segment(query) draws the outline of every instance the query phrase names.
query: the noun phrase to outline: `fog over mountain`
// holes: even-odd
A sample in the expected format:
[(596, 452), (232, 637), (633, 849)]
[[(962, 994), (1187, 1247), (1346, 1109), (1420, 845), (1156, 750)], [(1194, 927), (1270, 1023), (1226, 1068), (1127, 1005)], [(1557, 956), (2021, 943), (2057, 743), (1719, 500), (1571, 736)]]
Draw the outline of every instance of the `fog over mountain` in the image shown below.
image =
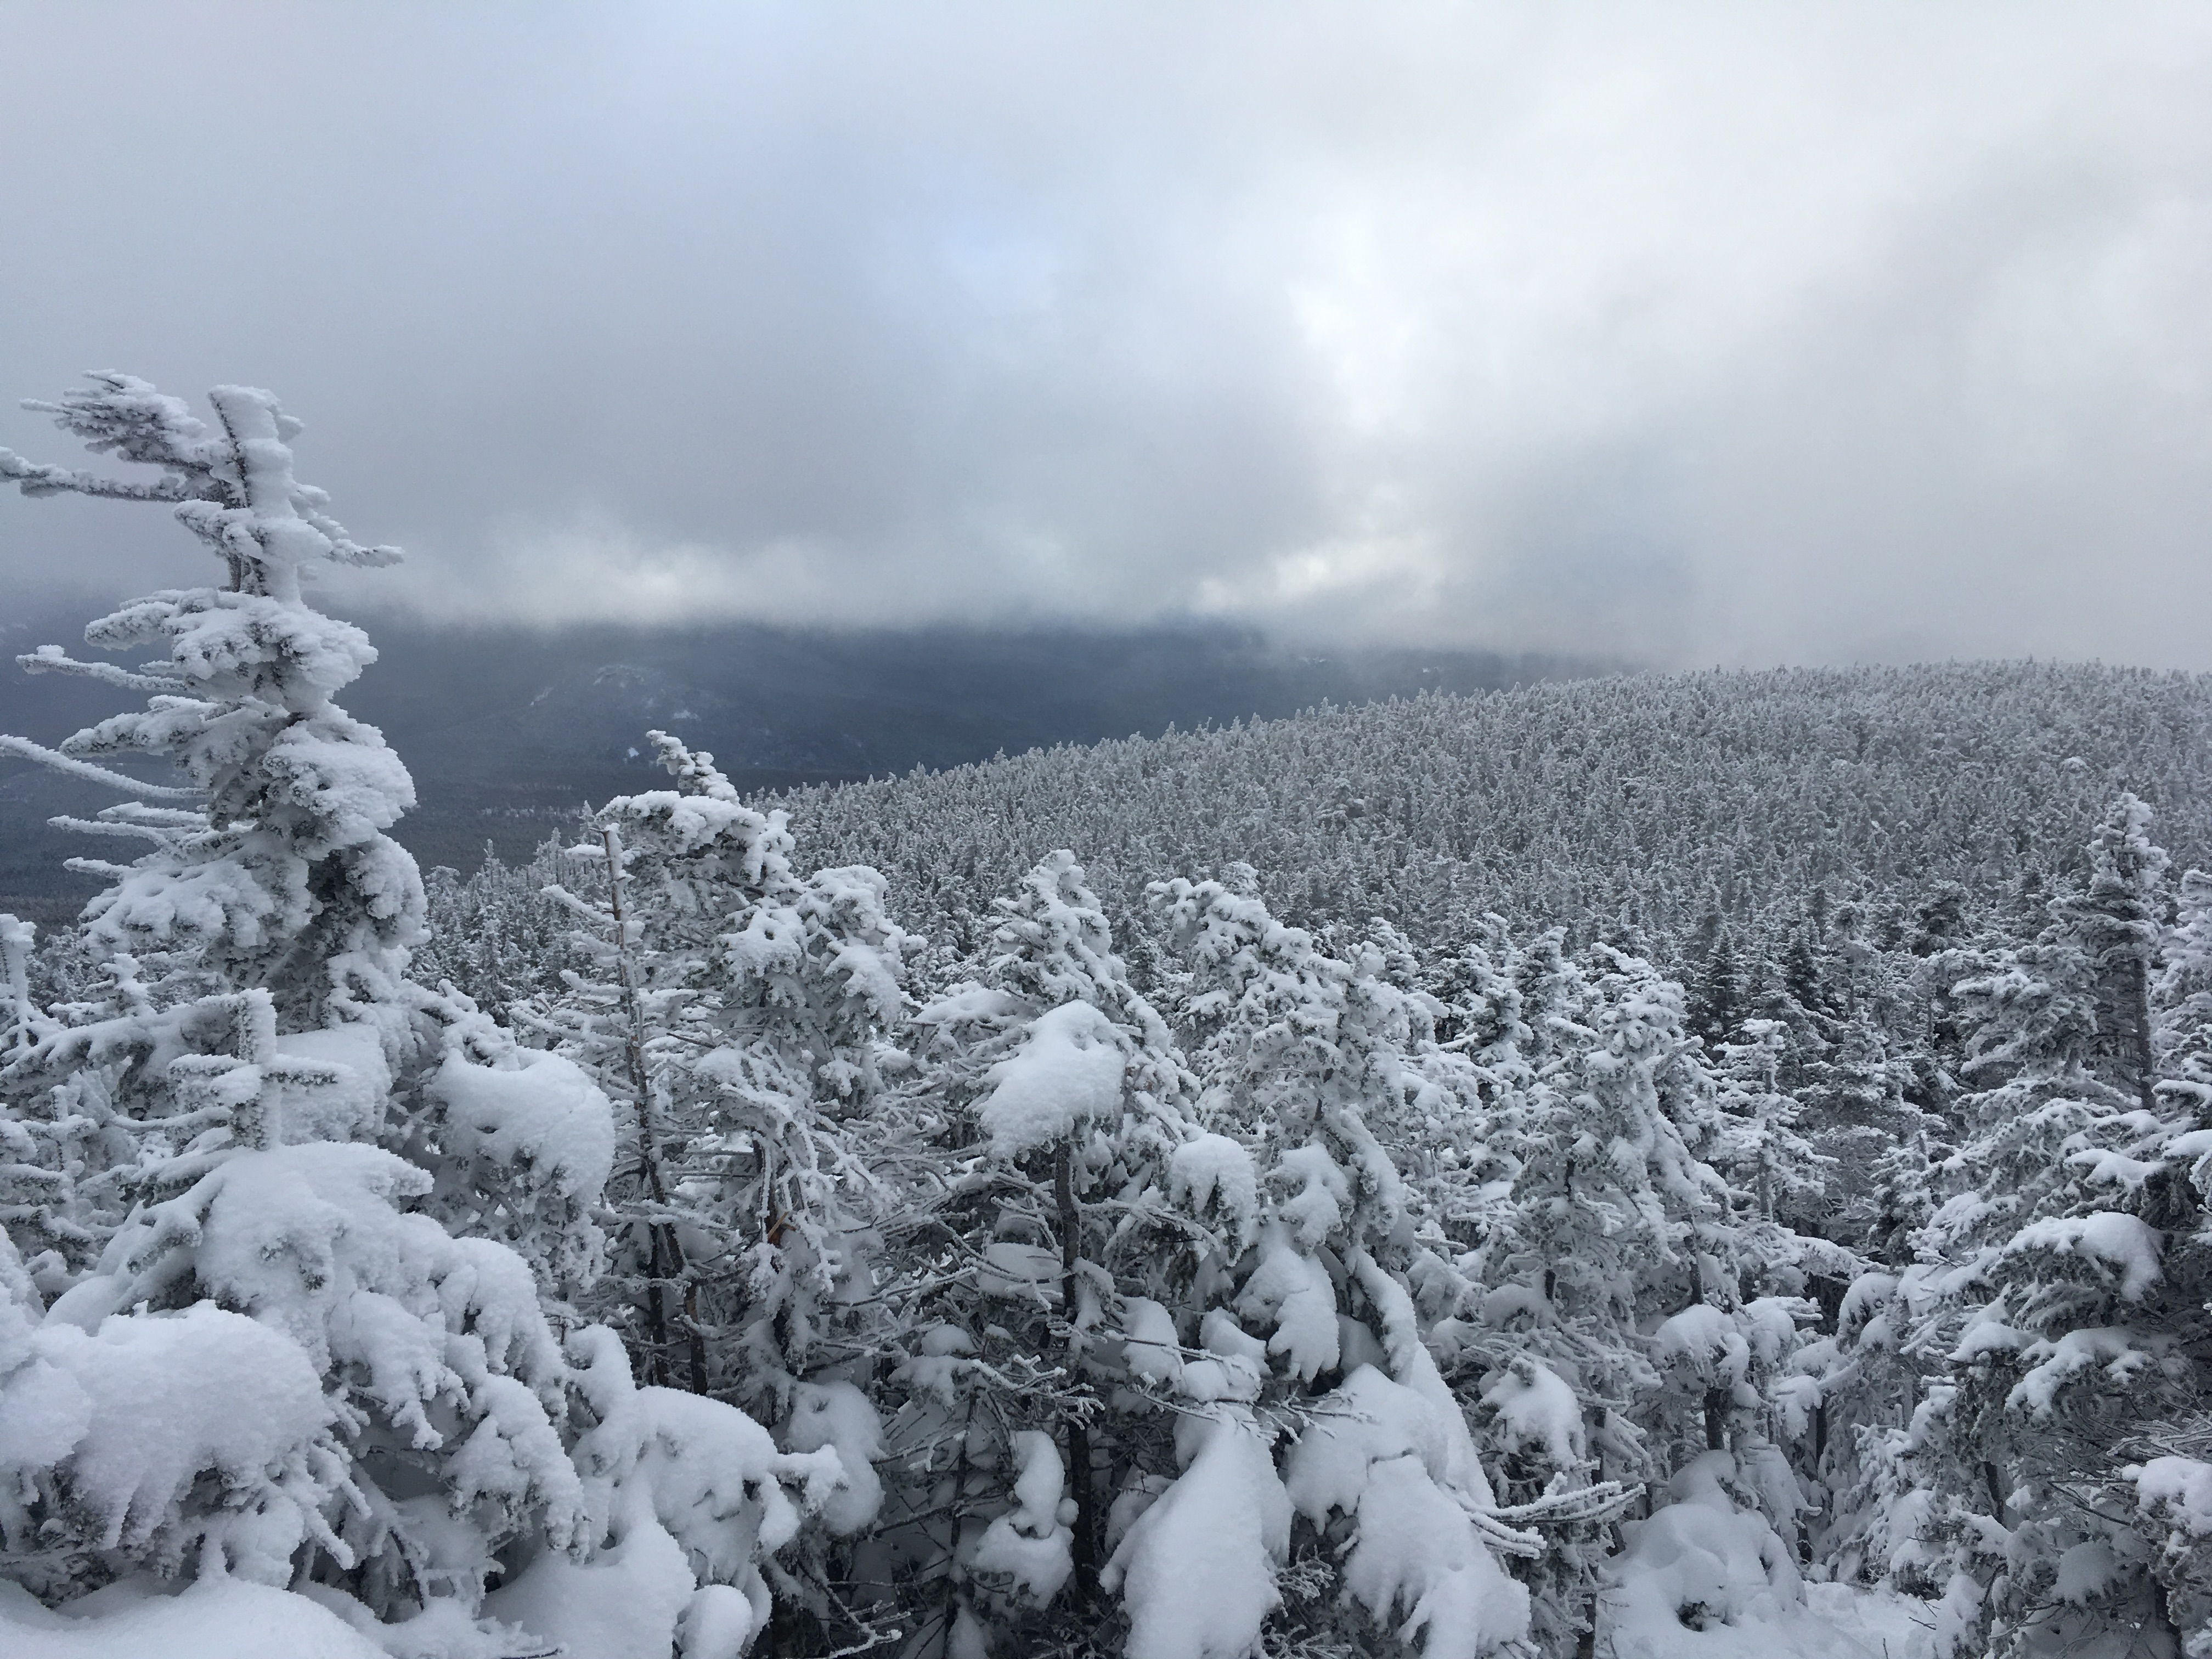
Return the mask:
[(1113, 0), (70, 3), (0, 8), (0, 1659), (715, 1659), (864, 1653), (886, 1659), (2212, 1659), (2212, 61), (2203, 3)]
[[(2212, 11), (2185, 5), (1342, 7), (293, 6), (210, 0), (188, 7), (16, 6), (0, 57), (0, 148), (15, 164), (0, 291), (0, 400), (57, 394), (85, 368), (125, 368), (192, 398), (220, 381), (271, 386), (309, 427), (299, 456), (358, 532), (410, 550), (399, 573), (341, 583), (347, 603), (398, 604), (442, 622), (1126, 627), (1196, 617), (1266, 629), (1324, 653), (1356, 641), (1629, 658), (1674, 667), (2033, 655), (2212, 667)], [(0, 571), (17, 592), (65, 572), (124, 592), (191, 580), (167, 526), (61, 502), (32, 519), (0, 502)], [(44, 422), (0, 406), (0, 445), (51, 453)]]
[[(353, 711), (382, 730), (415, 776), (419, 804), (397, 833), (422, 862), (474, 869), (488, 841), (510, 857), (527, 853), (578, 808), (623, 792), (663, 787), (665, 775), (641, 757), (648, 729), (665, 728), (711, 750), (739, 786), (751, 791), (951, 766), (1037, 747), (1285, 714), (1316, 704), (1502, 685), (1608, 665), (1477, 652), (1370, 647), (1323, 652), (1276, 644), (1253, 629), (1216, 623), (1171, 628), (806, 631), (730, 623), (697, 628), (438, 629), (390, 615), (364, 617), (380, 655), (351, 694)], [(46, 826), (51, 814), (94, 811), (111, 797), (13, 757), (0, 757), (0, 903), (42, 917), (65, 914), (99, 884), (59, 866), (86, 850), (81, 837)], [(10, 660), (0, 665), (0, 728), (51, 744), (113, 711), (113, 690), (67, 677), (27, 675)], [(46, 607), (0, 625), (0, 642), (10, 655), (50, 642), (75, 647), (97, 601)]]

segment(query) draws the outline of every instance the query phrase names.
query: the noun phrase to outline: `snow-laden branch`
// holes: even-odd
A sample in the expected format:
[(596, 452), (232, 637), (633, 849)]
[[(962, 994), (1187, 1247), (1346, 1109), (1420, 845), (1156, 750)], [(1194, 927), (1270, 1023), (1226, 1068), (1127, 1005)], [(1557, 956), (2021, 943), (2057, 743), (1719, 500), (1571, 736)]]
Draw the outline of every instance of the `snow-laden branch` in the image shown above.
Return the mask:
[(46, 820), (51, 827), (99, 836), (138, 839), (165, 846), (170, 844), (171, 837), (164, 830), (152, 825), (106, 819), (87, 819), (68, 815), (57, 815)]
[(82, 661), (68, 658), (59, 647), (49, 645), (17, 656), (16, 660), (28, 673), (61, 672), (94, 679), (126, 689), (167, 693), (187, 693), (192, 689), (189, 683), (173, 676), (131, 671), (112, 664)]
[(66, 467), (29, 462), (11, 450), (0, 447), (0, 479), (17, 483), (26, 495), (35, 496), (71, 492), (95, 497), (174, 502), (192, 499), (191, 488), (185, 478), (173, 473), (155, 480), (120, 480)]
[(197, 800), (203, 792), (189, 787), (155, 785), (69, 757), (20, 737), (0, 733), (0, 752), (14, 753), (79, 779), (125, 790), (134, 794), (161, 799)]

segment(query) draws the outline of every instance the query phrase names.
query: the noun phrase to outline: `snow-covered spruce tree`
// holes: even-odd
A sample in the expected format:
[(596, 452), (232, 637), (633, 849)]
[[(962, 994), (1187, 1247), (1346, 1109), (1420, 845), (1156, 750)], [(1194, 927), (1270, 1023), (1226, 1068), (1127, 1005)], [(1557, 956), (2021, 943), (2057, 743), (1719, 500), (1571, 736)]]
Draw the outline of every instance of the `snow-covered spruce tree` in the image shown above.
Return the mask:
[(2167, 1225), (2166, 1273), (2182, 1296), (2203, 1306), (2209, 1321), (2183, 1333), (2183, 1345), (2197, 1357), (2192, 1399), (2168, 1409), (2165, 1420), (2144, 1426), (2138, 1445), (2144, 1462), (2123, 1472), (2135, 1486), (2140, 1505), (2138, 1523), (2154, 1545), (2153, 1571), (2166, 1591), (2167, 1613), (2184, 1638), (2191, 1659), (2212, 1653), (2212, 1376), (2203, 1358), (2212, 1344), (2212, 874), (2192, 868), (2182, 880), (2179, 920), (2169, 937), (2154, 1004), (2161, 1067), (2169, 1073), (2156, 1087), (2178, 1132), (2163, 1149), (2162, 1169), (2146, 1182)]
[(588, 1304), (626, 1331), (644, 1378), (737, 1401), (779, 1431), (794, 1452), (835, 1446), (850, 1480), (794, 1553), (769, 1569), (789, 1617), (841, 1629), (836, 1581), (848, 1577), (844, 1543), (875, 1519), (879, 1427), (866, 1395), (888, 1310), (876, 1293), (876, 1222), (884, 1196), (860, 1146), (888, 1066), (901, 1064), (884, 1039), (902, 1011), (906, 937), (884, 916), (881, 878), (864, 868), (795, 874), (781, 816), (748, 807), (708, 756), (658, 731), (649, 736), (675, 787), (611, 799), (596, 816), (597, 834), (565, 860), (598, 867), (573, 887), (551, 887), (577, 930), (564, 994), (517, 1006), (526, 1024), (589, 1068), (624, 1103), (613, 1271)]
[[(411, 859), (383, 833), (412, 799), (404, 768), (331, 699), (374, 657), (363, 635), (303, 602), (301, 567), (318, 557), (377, 564), (392, 555), (352, 544), (291, 471), (291, 422), (266, 392), (218, 388), (212, 434), (179, 402), (125, 376), (98, 376), (94, 389), (46, 408), (94, 448), (163, 469), (154, 483), (122, 483), (0, 455), (0, 471), (27, 489), (165, 501), (226, 562), (230, 586), (159, 592), (90, 627), (94, 645), (167, 644), (167, 659), (139, 670), (76, 663), (49, 647), (29, 663), (153, 692), (149, 708), (77, 732), (56, 751), (16, 738), (9, 748), (134, 797), (85, 826), (150, 844), (133, 865), (92, 865), (113, 881), (85, 910), (84, 951), (106, 973), (96, 997), (31, 1012), (17, 982), (6, 1097), (45, 1091), (50, 1124), (89, 1119), (110, 1165), (70, 1158), (76, 1224), (105, 1242), (83, 1271), (57, 1250), (33, 1281), (11, 1239), (0, 1285), (0, 1558), (7, 1577), (50, 1602), (139, 1574), (257, 1580), (322, 1603), (332, 1652), (349, 1622), (406, 1651), (473, 1659), (540, 1650), (574, 1628), (557, 1604), (520, 1586), (586, 1570), (618, 1595), (640, 1587), (626, 1563), (664, 1540), (640, 1629), (667, 1647), (680, 1617), (715, 1618), (742, 1641), (755, 1611), (744, 1591), (769, 1534), (737, 1508), (737, 1486), (835, 1482), (836, 1458), (780, 1455), (738, 1412), (691, 1427), (694, 1496), (630, 1458), (572, 1460), (562, 1436), (574, 1405), (602, 1440), (623, 1405), (611, 1385), (581, 1389), (546, 1318), (531, 1262), (501, 1242), (453, 1236), (435, 1216), (436, 1165), (452, 1157), (498, 1177), (542, 1258), (563, 1232), (586, 1259), (612, 1136), (605, 1100), (564, 1060), (519, 1053), (489, 1021), (405, 980), (409, 949), (421, 935), (422, 892)], [(173, 763), (179, 781), (146, 783), (85, 758), (136, 752)], [(527, 1633), (483, 1615), (486, 1583), (504, 1571)], [(702, 1508), (730, 1516), (708, 1548), (673, 1543)], [(423, 1134), (424, 1099), (446, 1103), (441, 1133)]]
[(1477, 931), (1424, 975), (1423, 988), (1438, 1006), (1432, 1034), (1441, 1045), (1486, 1064), (1525, 1067), (1534, 1033), (1525, 1021), (1522, 992), (1516, 980), (1520, 957), (1504, 918), (1492, 914), (1480, 917)]
[(2166, 941), (2164, 964), (2156, 986), (2159, 1092), (2190, 1115), (2193, 1128), (2212, 1128), (2212, 873), (2191, 868), (2179, 884), (2177, 921)]
[[(1638, 1335), (1664, 1316), (1698, 1303), (1732, 1305), (1736, 1291), (1729, 1187), (1692, 1148), (1692, 1139), (1716, 1140), (1718, 1120), (1711, 1083), (1684, 1032), (1681, 991), (1641, 961), (1598, 946), (1604, 969), (1589, 982), (1589, 1025), (1564, 1030), (1554, 1017), (1554, 1054), (1530, 1089), (1493, 1127), (1489, 1146), (1514, 1165), (1511, 1206), (1496, 1219), (1482, 1265), (1487, 1285), (1534, 1298), (1532, 1326), (1579, 1331), (1586, 1358), (1576, 1379), (1594, 1401), (1648, 1402), (1655, 1382)], [(1514, 1297), (1492, 1297), (1497, 1314), (1508, 1317)], [(1704, 1443), (1703, 1421), (1680, 1433)]]
[[(1789, 1038), (1780, 1022), (1753, 1018), (1740, 1022), (1744, 1042), (1725, 1044), (1718, 1050), (1722, 1127), (1714, 1164), (1739, 1190), (1752, 1196), (1755, 1221), (1771, 1226), (1798, 1201), (1813, 1207), (1830, 1189), (1824, 1170), (1837, 1161), (1818, 1152), (1799, 1132), (1802, 1107), (1779, 1087), (1779, 1073)], [(1770, 1252), (1752, 1246), (1753, 1254), (1762, 1261), (1771, 1259)]]
[(1717, 914), (1711, 920), (1716, 924), (1711, 945), (1698, 964), (1687, 987), (1686, 1014), (1689, 1028), (1715, 1054), (1744, 1036), (1743, 1025), (1751, 1014), (1748, 988), (1732, 933)]
[[(2165, 1268), (2181, 1296), (2212, 1311), (2212, 875), (2192, 868), (2181, 883), (2179, 920), (2167, 942), (2166, 966), (2158, 985), (2159, 1052), (2167, 1076), (2157, 1086), (2179, 1130), (2164, 1148), (2163, 1169), (2146, 1183), (2160, 1194), (2161, 1218), (2169, 1220)], [(2142, 1461), (2122, 1469), (2137, 1501), (2136, 1524), (2152, 1547), (2151, 1571), (2165, 1593), (2166, 1614), (2181, 1635), (2190, 1659), (2212, 1655), (2212, 1382), (2203, 1357), (2212, 1347), (2212, 1317), (2180, 1333), (2184, 1347), (2196, 1358), (2191, 1400), (2167, 1406), (2163, 1419), (2143, 1425), (2133, 1450)]]
[[(54, 646), (21, 659), (29, 671), (75, 673), (154, 694), (149, 708), (77, 732), (58, 754), (11, 737), (9, 750), (93, 780), (115, 782), (91, 758), (139, 753), (173, 761), (189, 781), (182, 787), (125, 781), (134, 802), (100, 815), (104, 834), (154, 843), (87, 912), (92, 938), (110, 954), (130, 952), (156, 966), (158, 988), (248, 984), (279, 987), (279, 1014), (289, 1027), (315, 1029), (329, 1010), (365, 1012), (387, 1004), (421, 927), (421, 884), (411, 860), (381, 832), (414, 801), (410, 780), (374, 730), (349, 719), (331, 698), (375, 657), (361, 630), (313, 612), (301, 599), (301, 569), (314, 560), (369, 566), (392, 562), (393, 550), (360, 546), (322, 512), (327, 497), (294, 479), (285, 440), (299, 429), (267, 393), (228, 386), (210, 394), (222, 430), (212, 434), (178, 401), (125, 375), (106, 375), (57, 404), (35, 404), (93, 448), (163, 470), (158, 481), (124, 481), (0, 455), (0, 473), (33, 495), (61, 493), (177, 503), (177, 517), (228, 565), (231, 585), (155, 593), (88, 626), (87, 641), (106, 650), (164, 644), (167, 659), (143, 671), (73, 660)], [(185, 811), (145, 805), (162, 799), (191, 803)]]
[(1586, 975), (1567, 953), (1565, 930), (1553, 926), (1540, 934), (1518, 953), (1512, 975), (1519, 996), (1519, 1012), (1528, 1035), (1520, 1051), (1522, 1059), (1539, 1072), (1567, 1053), (1578, 1049), (1587, 1028), (1592, 992)]
[[(1586, 980), (1555, 967), (1546, 977), (1583, 986), (1575, 1000), (1586, 1024), (1552, 1015), (1549, 1054), (1524, 1086), (1505, 1097), (1486, 1128), (1485, 1152), (1510, 1191), (1488, 1215), (1482, 1245), (1462, 1260), (1479, 1291), (1449, 1328), (1457, 1370), (1484, 1369), (1485, 1425), (1513, 1447), (1506, 1468), (1517, 1498), (1538, 1478), (1569, 1488), (1600, 1479), (1632, 1484), (1681, 1473), (1701, 1510), (1721, 1493), (1793, 1534), (1800, 1504), (1775, 1441), (1799, 1316), (1795, 1236), (1759, 1218), (1702, 1155), (1728, 1150), (1719, 1089), (1684, 1026), (1683, 992), (1640, 959), (1598, 945), (1599, 972)], [(1589, 1626), (1612, 1540), (1587, 1528), (1555, 1535), (1541, 1564), (1538, 1613), (1546, 1641), (1561, 1647)], [(1761, 1538), (1778, 1595), (1794, 1594), (1795, 1575), (1781, 1542), (1763, 1542), (1765, 1522), (1751, 1516), (1698, 1522)], [(1747, 1224), (1785, 1244), (1774, 1283), (1742, 1245)]]
[(120, 1214), (119, 1188), (136, 1159), (136, 1143), (112, 1125), (103, 1092), (58, 1085), (33, 1063), (40, 1044), (59, 1027), (33, 994), (29, 969), (37, 932), (32, 924), (0, 913), (0, 1226), (28, 1255), (25, 1272), (56, 1294), (97, 1256), (109, 1229), (103, 1220)]
[(1235, 1143), (1200, 1133), (1192, 1109), (1195, 1088), (1159, 1014), (1133, 988), (1073, 854), (1060, 850), (1039, 864), (998, 912), (975, 978), (951, 988), (915, 1017), (917, 1073), (902, 1125), (909, 1270), (884, 1292), (910, 1315), (892, 1385), (905, 1395), (888, 1433), (896, 1473), (872, 1572), (918, 1619), (908, 1651), (966, 1659), (987, 1645), (1081, 1641), (1097, 1623), (1099, 1588), (1120, 1592), (1132, 1656), (1234, 1651), (1208, 1633), (1260, 1620), (1272, 1602), (1272, 1556), (1231, 1546), (1203, 1589), (1214, 1605), (1202, 1612), (1188, 1602), (1182, 1571), (1100, 1571), (1140, 1528), (1188, 1542), (1189, 1500), (1169, 1501), (1179, 1462), (1206, 1462), (1209, 1480), (1273, 1480), (1264, 1443), (1244, 1420), (1210, 1455), (1212, 1397), (1185, 1386), (1210, 1293), (1249, 1243), (1254, 1200), (1249, 1165)]
[(568, 970), (568, 994), (527, 1007), (525, 1016), (626, 1098), (620, 1318), (653, 1376), (739, 1401), (775, 1421), (788, 1414), (800, 1378), (866, 1350), (853, 1323), (872, 1295), (871, 1174), (848, 1142), (884, 1087), (884, 1036), (901, 1015), (907, 937), (884, 915), (881, 878), (857, 867), (796, 875), (781, 816), (748, 807), (708, 756), (658, 731), (648, 736), (676, 787), (612, 799), (597, 814), (598, 840), (573, 849), (607, 884), (593, 894), (556, 890), (585, 928), (572, 939), (586, 971)]
[(1511, 1571), (1531, 1591), (1532, 1637), (1542, 1652), (1579, 1651), (1594, 1638), (1593, 1602), (1618, 1538), (1611, 1523), (1637, 1496), (1643, 1464), (1636, 1430), (1598, 1400), (1584, 1401), (1565, 1378), (1590, 1376), (1606, 1368), (1577, 1351), (1586, 1334), (1516, 1317), (1525, 1300), (1518, 1288), (1497, 1289), (1485, 1270), (1498, 1249), (1510, 1249), (1516, 1176), (1523, 1170), (1510, 1148), (1555, 1106), (1552, 1084), (1526, 1056), (1542, 1055), (1544, 1072), (1554, 1073), (1589, 1034), (1564, 1012), (1589, 1008), (1591, 989), (1551, 933), (1535, 945), (1542, 1037), (1520, 1018), (1524, 960), (1496, 917), (1485, 919), (1482, 944), (1460, 957), (1439, 988), (1444, 1007), (1436, 1029), (1452, 1034), (1439, 1045), (1416, 1041), (1409, 1058), (1427, 1085), (1415, 1098), (1426, 1110), (1423, 1122), (1385, 1137), (1394, 1147), (1407, 1146), (1428, 1244), (1414, 1256), (1411, 1276), (1421, 1311), (1431, 1319), (1428, 1343), (1456, 1390), (1473, 1397), (1475, 1431), (1501, 1502), (1534, 1519), (1542, 1553), (1514, 1559)]
[(2197, 1220), (2165, 1167), (2179, 1121), (2159, 1103), (2151, 1002), (2166, 858), (2149, 840), (2148, 809), (2124, 795), (2091, 841), (2087, 881), (2051, 901), (2042, 935), (1955, 989), (1961, 1008), (1976, 1024), (1968, 1074), (1991, 1085), (1966, 1101), (1968, 1138), (1939, 1172), (1945, 1195), (1916, 1243), (1927, 1268), (1907, 1278), (1934, 1291), (1916, 1344), (1951, 1371), (1920, 1419), (1911, 1534), (1892, 1545), (1942, 1565), (1950, 1633), (1958, 1650), (2028, 1654), (2057, 1641), (2125, 1652), (2139, 1632), (2154, 1644), (2171, 1618), (2118, 1472), (2128, 1443), (2147, 1419), (2185, 1412), (2201, 1394), (2190, 1358), (2207, 1334), (2201, 1273), (2169, 1241)]
[[(1176, 880), (1152, 887), (1191, 977), (1177, 1017), (1206, 1083), (1202, 1110), (1209, 1128), (1249, 1147), (1261, 1194), (1256, 1237), (1202, 1331), (1233, 1406), (1212, 1432), (1225, 1445), (1296, 1423), (1299, 1436), (1284, 1459), (1283, 1486), (1304, 1527), (1297, 1538), (1267, 1534), (1268, 1505), (1178, 1499), (1207, 1465), (1202, 1457), (1159, 1502), (1160, 1525), (1133, 1528), (1115, 1559), (1116, 1571), (1157, 1573), (1200, 1512), (1235, 1528), (1247, 1553), (1296, 1551), (1292, 1571), (1304, 1591), (1284, 1616), (1311, 1637), (1364, 1652), (1415, 1648), (1429, 1659), (1490, 1652), (1523, 1639), (1529, 1629), (1529, 1594), (1501, 1567), (1498, 1556), (1534, 1558), (1542, 1544), (1498, 1511), (1464, 1415), (1427, 1349), (1410, 1282), (1419, 1263), (1439, 1259), (1423, 1234), (1399, 1171), (1372, 1126), (1418, 1121), (1427, 1079), (1407, 1055), (1436, 1006), (1391, 983), (1384, 951), (1362, 944), (1349, 961), (1324, 954), (1304, 931), (1282, 926), (1258, 898), (1212, 884)], [(1160, 1648), (1162, 1655), (1241, 1650), (1225, 1640), (1218, 1647)]]

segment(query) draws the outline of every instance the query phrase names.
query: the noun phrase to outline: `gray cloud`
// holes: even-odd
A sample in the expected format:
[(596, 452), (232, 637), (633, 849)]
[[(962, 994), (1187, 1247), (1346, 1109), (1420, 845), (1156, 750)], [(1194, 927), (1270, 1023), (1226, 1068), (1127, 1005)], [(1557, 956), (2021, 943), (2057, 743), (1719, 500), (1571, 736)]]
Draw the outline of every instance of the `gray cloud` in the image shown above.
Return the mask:
[[(1304, 635), (1602, 652), (1682, 663), (2038, 653), (2212, 668), (2212, 15), (2195, 7), (666, 6), (111, 6), (13, 8), (0, 60), (0, 391), (49, 396), (85, 367), (124, 367), (193, 396), (217, 380), (271, 385), (309, 424), (301, 460), (357, 533), (408, 545), (408, 567), (331, 582), (338, 598), (468, 620), (735, 617), (802, 623), (1231, 615)], [(0, 568), (14, 586), (196, 580), (190, 543), (150, 513), (13, 500), (0, 507)], [(10, 411), (0, 442), (47, 457), (60, 440)]]

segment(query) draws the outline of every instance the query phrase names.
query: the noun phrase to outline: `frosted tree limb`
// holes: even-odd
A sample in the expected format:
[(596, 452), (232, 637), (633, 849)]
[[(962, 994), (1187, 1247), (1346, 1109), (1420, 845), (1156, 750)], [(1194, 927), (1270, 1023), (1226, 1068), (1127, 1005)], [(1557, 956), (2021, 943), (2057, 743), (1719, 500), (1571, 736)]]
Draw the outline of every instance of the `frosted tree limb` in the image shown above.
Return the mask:
[(17, 483), (24, 494), (33, 497), (68, 492), (103, 498), (180, 502), (192, 498), (191, 485), (174, 473), (157, 480), (120, 480), (66, 467), (29, 462), (11, 450), (0, 447), (0, 479)]
[(16, 754), (70, 775), (128, 791), (132, 793), (161, 799), (197, 800), (202, 793), (191, 788), (152, 784), (66, 756), (21, 738), (8, 734), (0, 734), (0, 751)]
[(94, 679), (126, 689), (177, 694), (187, 693), (193, 689), (188, 682), (173, 676), (131, 671), (112, 664), (79, 661), (67, 657), (59, 647), (48, 645), (17, 656), (16, 660), (29, 673), (59, 672)]

